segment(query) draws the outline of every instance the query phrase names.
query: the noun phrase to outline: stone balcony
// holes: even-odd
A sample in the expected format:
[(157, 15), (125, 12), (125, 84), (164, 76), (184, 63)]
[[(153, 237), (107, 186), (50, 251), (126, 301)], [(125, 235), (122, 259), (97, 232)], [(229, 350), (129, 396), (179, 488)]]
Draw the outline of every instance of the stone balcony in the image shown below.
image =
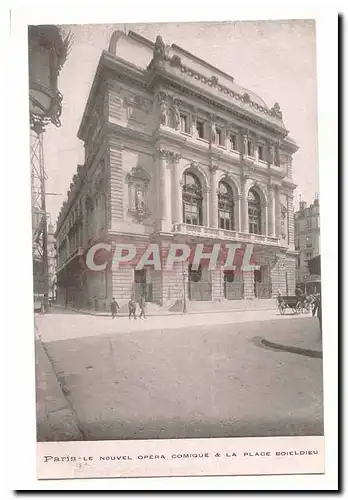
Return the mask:
[(279, 246), (280, 242), (279, 238), (265, 235), (255, 234), (215, 228), (180, 223), (174, 226), (173, 233), (210, 239), (228, 240), (233, 241), (249, 243), (259, 243), (271, 246)]

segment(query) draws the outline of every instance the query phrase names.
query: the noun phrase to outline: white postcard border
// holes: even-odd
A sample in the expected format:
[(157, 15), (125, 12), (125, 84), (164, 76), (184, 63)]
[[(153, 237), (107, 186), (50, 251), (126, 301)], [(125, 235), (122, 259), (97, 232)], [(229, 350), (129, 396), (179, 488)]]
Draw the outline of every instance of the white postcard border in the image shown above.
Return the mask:
[[(7, 80), (6, 93), (12, 99), (4, 99), (8, 109), (4, 113), (8, 120), (7, 170), (5, 174), (4, 185), (11, 186), (12, 164), (18, 169), (16, 177), (16, 208), (11, 214), (4, 208), (13, 206), (13, 191), (5, 189), (3, 211), (4, 231), (13, 243), (11, 247), (11, 260), (20, 270), (20, 296), (14, 277), (19, 278), (10, 266), (5, 266), (4, 282), (9, 295), (15, 299), (6, 302), (5, 330), (6, 334), (6, 349), (13, 355), (7, 357), (4, 380), (11, 380), (6, 400), (12, 425), (6, 433), (9, 456), (7, 462), (12, 465), (8, 475), (11, 489), (134, 489), (138, 481), (122, 479), (122, 488), (119, 481), (109, 479), (101, 483), (95, 480), (73, 481), (37, 481), (34, 460), (36, 454), (35, 427), (34, 351), (31, 302), (24, 299), (31, 296), (32, 284), (32, 269), (31, 256), (27, 249), (31, 248), (30, 188), (28, 126), (26, 33), (22, 28), (27, 23), (73, 23), (102, 22), (117, 18), (117, 22), (128, 21), (130, 13), (132, 22), (172, 21), (175, 12), (175, 21), (182, 21), (283, 18), (313, 18), (317, 19), (319, 138), (321, 221), (323, 299), (325, 428), (326, 442), (326, 474), (322, 476), (254, 477), (252, 486), (247, 477), (213, 478), (188, 478), (173, 480), (188, 488), (188, 484), (199, 484), (198, 489), (206, 489), (204, 485), (225, 484), (234, 489), (274, 489), (281, 488), (300, 489), (311, 484), (310, 489), (319, 489), (325, 485), (335, 483), (337, 467), (337, 332), (337, 258), (335, 250), (337, 246), (337, 229), (331, 220), (336, 220), (337, 176), (337, 13), (322, 6), (310, 7), (292, 2), (290, 6), (253, 4), (251, 9), (247, 2), (240, 6), (223, 4), (221, 9), (217, 8), (219, 2), (214, 2), (214, 10), (203, 4), (185, 4), (185, 9), (180, 9), (178, 1), (172, 13), (168, 7), (171, 3), (157, 4), (154, 9), (149, 9), (149, 3), (133, 5), (104, 8), (98, 2), (94, 7), (60, 1), (59, 6), (39, 7), (12, 13), (12, 30), (10, 57), (5, 59), (10, 72)], [(164, 486), (164, 479), (142, 480), (142, 488)], [(20, 303), (20, 314), (18, 314), (18, 299)], [(17, 244), (19, 230), (21, 241)]]

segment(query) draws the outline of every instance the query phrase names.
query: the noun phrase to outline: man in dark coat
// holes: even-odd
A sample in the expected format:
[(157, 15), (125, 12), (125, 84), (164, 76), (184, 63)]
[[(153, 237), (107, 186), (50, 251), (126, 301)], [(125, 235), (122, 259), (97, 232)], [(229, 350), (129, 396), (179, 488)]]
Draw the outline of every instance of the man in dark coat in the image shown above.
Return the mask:
[(119, 306), (115, 298), (113, 298), (111, 304), (111, 310), (112, 318), (113, 320), (116, 316), (119, 309)]
[(128, 306), (129, 312), (129, 318), (130, 320), (133, 315), (134, 320), (135, 318), (136, 320), (136, 303), (133, 297), (129, 300)]
[(140, 299), (139, 303), (140, 311), (140, 318), (144, 317), (145, 320), (146, 318), (146, 303), (145, 298), (143, 295)]
[(320, 333), (322, 336), (322, 322), (321, 303), (321, 296), (320, 294), (316, 294), (314, 298), (314, 300), (312, 312), (312, 316), (318, 315), (317, 316), (319, 320), (320, 329)]

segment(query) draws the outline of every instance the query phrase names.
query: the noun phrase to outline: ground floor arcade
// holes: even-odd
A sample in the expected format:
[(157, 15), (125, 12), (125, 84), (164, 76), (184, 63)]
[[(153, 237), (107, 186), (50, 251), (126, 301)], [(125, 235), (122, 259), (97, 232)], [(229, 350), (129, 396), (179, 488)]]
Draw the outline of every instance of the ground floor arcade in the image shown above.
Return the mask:
[(295, 291), (295, 272), (296, 258), (290, 252), (282, 251), (275, 247), (266, 247), (266, 245), (254, 245), (253, 262), (259, 268), (252, 271), (244, 271), (241, 266), (237, 264), (234, 270), (224, 269), (223, 265), (218, 264), (215, 269), (209, 269), (208, 263), (203, 261), (199, 268), (195, 270), (189, 261), (174, 263), (172, 269), (155, 270), (153, 266), (147, 266), (140, 270), (135, 269), (136, 266), (127, 266), (116, 269), (111, 266), (102, 271), (94, 272), (90, 271), (77, 260), (73, 261), (58, 273), (58, 301), (63, 305), (102, 311), (109, 310), (111, 301), (114, 296), (121, 306), (125, 305), (133, 295), (137, 301), (143, 295), (148, 303), (152, 302), (166, 308), (179, 307), (182, 301), (205, 301), (216, 302), (245, 299), (250, 300), (275, 298), (279, 291), (284, 295), (293, 295)]

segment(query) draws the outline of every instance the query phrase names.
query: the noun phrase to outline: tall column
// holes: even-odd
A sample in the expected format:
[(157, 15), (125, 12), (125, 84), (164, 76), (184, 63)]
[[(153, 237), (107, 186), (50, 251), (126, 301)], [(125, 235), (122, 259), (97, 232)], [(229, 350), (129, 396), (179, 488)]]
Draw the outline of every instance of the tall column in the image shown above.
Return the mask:
[(206, 227), (210, 227), (211, 225), (210, 219), (211, 209), (211, 187), (209, 186), (203, 189), (203, 196), (202, 217), (202, 225)]
[(171, 218), (170, 180), (169, 176), (168, 167), (168, 152), (163, 150), (159, 150), (159, 178), (160, 190), (159, 194), (160, 200), (160, 209), (161, 229), (164, 231), (170, 231), (172, 223)]
[(267, 160), (268, 166), (274, 166), (274, 160), (275, 152), (274, 148), (275, 146), (273, 142), (272, 141), (268, 141), (268, 145)]
[(269, 236), (274, 237), (276, 236), (275, 212), (275, 198), (274, 185), (270, 184), (268, 190), (268, 231)]
[(178, 224), (182, 223), (182, 190), (181, 186), (180, 165), (180, 155), (175, 153), (171, 153), (172, 163), (172, 198), (173, 202), (172, 209), (173, 209), (172, 214), (172, 220), (174, 224)]
[(243, 143), (243, 154), (246, 158), (248, 155), (248, 137), (247, 133), (244, 133), (242, 137)]
[(248, 176), (244, 175), (242, 177), (242, 189), (241, 210), (241, 216), (242, 228), (242, 232), (249, 232), (248, 223), (248, 209), (247, 188), (247, 184)]
[(210, 227), (217, 228), (218, 226), (218, 193), (217, 174), (216, 174), (218, 167), (217, 165), (212, 165), (210, 168), (211, 185), (210, 202), (210, 214), (209, 223)]
[(267, 236), (269, 235), (269, 230), (268, 211), (268, 205), (267, 201), (262, 205), (263, 219), (263, 234)]
[(254, 144), (254, 154), (255, 160), (258, 164), (259, 160), (259, 153), (258, 149), (260, 137), (259, 139), (258, 135), (255, 139)]
[(242, 195), (240, 194), (235, 202), (235, 217), (236, 231), (241, 232), (242, 230)]
[(275, 189), (275, 220), (276, 236), (278, 237), (280, 236), (281, 228), (281, 210), (280, 195), (280, 191), (278, 186), (276, 186)]

